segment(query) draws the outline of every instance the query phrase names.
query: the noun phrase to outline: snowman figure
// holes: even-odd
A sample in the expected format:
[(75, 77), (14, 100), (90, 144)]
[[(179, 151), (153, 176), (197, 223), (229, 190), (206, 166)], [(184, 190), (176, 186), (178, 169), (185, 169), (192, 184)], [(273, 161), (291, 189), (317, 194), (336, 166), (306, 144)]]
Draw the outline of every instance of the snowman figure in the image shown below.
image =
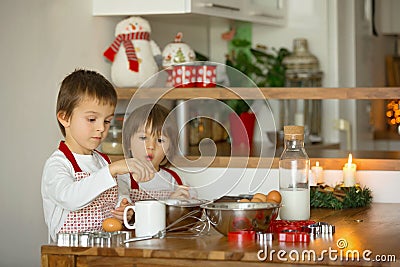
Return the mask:
[(148, 21), (140, 17), (130, 17), (123, 20), (117, 24), (115, 32), (116, 37), (111, 45), (104, 53), (105, 57), (112, 62), (111, 73), (111, 78), (114, 84), (119, 87), (138, 87), (150, 77), (158, 71), (159, 69), (155, 58), (159, 57), (161, 60), (161, 52), (156, 43), (152, 40), (150, 38), (151, 29)]

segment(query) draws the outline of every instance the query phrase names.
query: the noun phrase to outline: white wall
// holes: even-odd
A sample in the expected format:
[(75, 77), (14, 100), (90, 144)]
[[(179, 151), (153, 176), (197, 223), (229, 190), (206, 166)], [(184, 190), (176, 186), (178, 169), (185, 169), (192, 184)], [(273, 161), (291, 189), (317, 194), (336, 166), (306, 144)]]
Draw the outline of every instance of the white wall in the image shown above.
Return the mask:
[[(320, 68), (323, 72), (323, 87), (337, 87), (338, 77), (337, 59), (338, 55), (337, 38), (338, 33), (336, 25), (337, 21), (337, 16), (335, 11), (336, 5), (336, 0), (325, 1), (313, 0), (288, 0), (288, 19), (287, 26), (283, 28), (261, 25), (253, 25), (253, 44), (263, 44), (270, 48), (277, 48), (285, 47), (292, 51), (293, 49), (293, 40), (296, 38), (306, 38), (308, 42), (309, 51), (317, 57), (320, 64)], [(338, 105), (337, 100), (325, 100), (323, 103), (323, 108), (322, 135), (326, 143), (334, 143), (339, 141), (339, 132), (333, 129), (332, 124), (338, 117)], [(278, 100), (270, 100), (276, 119), (279, 119), (278, 112)], [(276, 124), (279, 125), (279, 120)]]
[[(2, 159), (0, 165), (0, 194), (2, 223), (0, 229), (2, 240), (0, 247), (0, 266), (40, 266), (40, 246), (47, 242), (47, 230), (44, 222), (40, 189), (42, 167), (47, 158), (57, 146), (61, 137), (55, 118), (55, 102), (60, 82), (66, 75), (78, 67), (95, 69), (109, 77), (109, 64), (104, 61), (102, 53), (112, 40), (115, 24), (122, 18), (104, 17), (92, 17), (91, 12), (91, 1), (70, 0), (66, 1), (56, 0), (2, 0), (0, 4), (0, 57), (2, 61), (0, 76), (0, 112), (5, 123), (0, 134), (3, 145)], [(333, 71), (334, 62), (327, 61), (330, 46), (327, 21), (331, 19), (327, 15), (326, 1), (317, 0), (302, 0), (301, 4), (312, 9), (302, 9), (305, 13), (293, 17), (289, 24), (286, 32), (281, 29), (264, 26), (254, 26), (254, 41), (277, 47), (284, 45), (291, 47), (292, 39), (296, 37), (306, 37), (309, 41), (310, 49), (321, 61), (321, 66), (325, 73), (325, 83), (335, 85), (337, 78)], [(209, 52), (213, 58), (224, 58), (219, 52), (202, 43), (200, 38), (194, 46), (204, 53)], [(218, 38), (218, 30), (225, 31), (222, 21), (215, 21), (220, 26), (212, 30), (205, 38)], [(162, 40), (169, 40), (176, 30), (170, 29)], [(298, 6), (298, 0), (289, 0), (289, 11), (293, 13), (292, 3)], [(199, 38), (192, 33), (185, 33), (187, 43), (192, 38)], [(308, 27), (301, 27), (303, 22), (307, 22)], [(274, 185), (268, 183), (265, 190)]]
[(40, 266), (40, 246), (47, 242), (47, 229), (44, 223), (40, 190), (42, 168), (46, 159), (57, 146), (61, 136), (55, 117), (55, 109), (56, 97), (61, 79), (78, 67), (91, 68), (109, 76), (109, 65), (102, 59), (102, 52), (111, 41), (116, 21), (112, 18), (91, 17), (91, 1), (70, 0), (66, 1), (42, 0), (38, 1), (22, 0), (2, 0), (0, 4), (0, 56), (2, 63), (0, 69), (0, 112), (4, 123), (0, 134), (3, 146), (0, 167), (0, 195), (2, 223), (0, 229), (1, 242), (0, 247), (0, 266)]

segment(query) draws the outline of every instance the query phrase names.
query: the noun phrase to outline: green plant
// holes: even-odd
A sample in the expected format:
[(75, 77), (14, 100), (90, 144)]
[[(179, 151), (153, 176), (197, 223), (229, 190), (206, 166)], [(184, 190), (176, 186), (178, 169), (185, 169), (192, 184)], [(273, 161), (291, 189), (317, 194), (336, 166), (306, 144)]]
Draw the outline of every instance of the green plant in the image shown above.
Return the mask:
[[(286, 69), (282, 62), (284, 58), (291, 53), (285, 48), (281, 48), (278, 50), (273, 48), (269, 51), (266, 47), (258, 46), (254, 49), (249, 41), (242, 39), (233, 39), (232, 42), (233, 48), (226, 58), (226, 65), (236, 69), (240, 71), (247, 76), (259, 87), (283, 87), (285, 83), (285, 73)], [(238, 114), (248, 111), (249, 107), (248, 103), (243, 100), (227, 100), (226, 103)], [(247, 81), (243, 81), (243, 79), (238, 80), (234, 72), (228, 69), (227, 72), (231, 82), (231, 86), (248, 87), (253, 87), (253, 85)]]
[(272, 52), (268, 52), (266, 48), (257, 47), (259, 49), (250, 49), (251, 52), (255, 59), (254, 74), (254, 82), (260, 87), (284, 87), (285, 83), (285, 75), (286, 69), (282, 62), (284, 58), (291, 53), (285, 48), (281, 48), (278, 50), (272, 47)]
[(195, 60), (198, 61), (209, 61), (209, 58), (203, 54), (199, 53), (201, 52), (195, 51), (194, 50), (195, 54)]
[(372, 193), (370, 189), (366, 187), (362, 188), (358, 185), (351, 187), (342, 187), (339, 185), (333, 188), (325, 185), (320, 185), (317, 187), (312, 187), (310, 191), (310, 203), (311, 207), (316, 208), (324, 208), (339, 209), (361, 207), (368, 206), (372, 201)]

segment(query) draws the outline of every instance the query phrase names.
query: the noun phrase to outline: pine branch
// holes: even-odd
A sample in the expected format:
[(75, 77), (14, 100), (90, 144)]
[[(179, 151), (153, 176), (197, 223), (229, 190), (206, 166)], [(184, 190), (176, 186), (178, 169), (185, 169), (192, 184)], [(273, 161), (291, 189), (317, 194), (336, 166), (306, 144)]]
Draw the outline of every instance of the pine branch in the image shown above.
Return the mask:
[(371, 190), (366, 187), (362, 188), (357, 185), (353, 187), (342, 187), (338, 186), (334, 188), (328, 186), (324, 186), (312, 187), (310, 193), (310, 203), (311, 207), (318, 208), (324, 208), (339, 209), (359, 207), (368, 206), (372, 201), (372, 195)]

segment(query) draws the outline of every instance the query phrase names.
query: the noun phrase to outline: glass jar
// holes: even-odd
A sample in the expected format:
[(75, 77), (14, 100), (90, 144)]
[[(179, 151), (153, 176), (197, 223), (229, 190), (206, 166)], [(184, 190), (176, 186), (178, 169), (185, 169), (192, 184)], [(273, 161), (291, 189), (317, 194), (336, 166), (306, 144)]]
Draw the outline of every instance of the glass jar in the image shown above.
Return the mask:
[[(319, 62), (318, 58), (309, 51), (307, 39), (302, 38), (298, 38), (293, 40), (293, 53), (283, 59), (282, 64), (286, 67), (285, 78), (285, 87), (321, 87), (323, 74), (320, 70)], [(305, 126), (305, 141), (314, 143), (322, 142), (322, 101), (320, 100), (309, 99), (301, 100), (286, 100), (280, 100), (281, 109), (280, 113), (281, 115), (280, 119), (281, 127), (284, 125), (295, 124)], [(295, 116), (296, 114), (302, 114), (303, 119), (301, 124), (296, 123)]]
[(280, 218), (283, 220), (308, 220), (310, 216), (310, 194), (308, 178), (310, 166), (310, 161), (304, 147), (304, 126), (284, 126), (284, 149), (279, 161), (279, 180), (280, 192), (282, 196), (282, 206), (280, 210)]
[(211, 126), (212, 120), (208, 118), (204, 117), (196, 117), (190, 121), (190, 136), (189, 141), (190, 145), (195, 145), (199, 144), (200, 141), (205, 138), (210, 138), (212, 137)]
[(122, 141), (122, 129), (119, 127), (115, 126), (111, 126), (110, 128), (107, 136), (103, 142), (101, 146), (103, 152), (107, 154), (116, 154), (118, 155), (123, 154)]

